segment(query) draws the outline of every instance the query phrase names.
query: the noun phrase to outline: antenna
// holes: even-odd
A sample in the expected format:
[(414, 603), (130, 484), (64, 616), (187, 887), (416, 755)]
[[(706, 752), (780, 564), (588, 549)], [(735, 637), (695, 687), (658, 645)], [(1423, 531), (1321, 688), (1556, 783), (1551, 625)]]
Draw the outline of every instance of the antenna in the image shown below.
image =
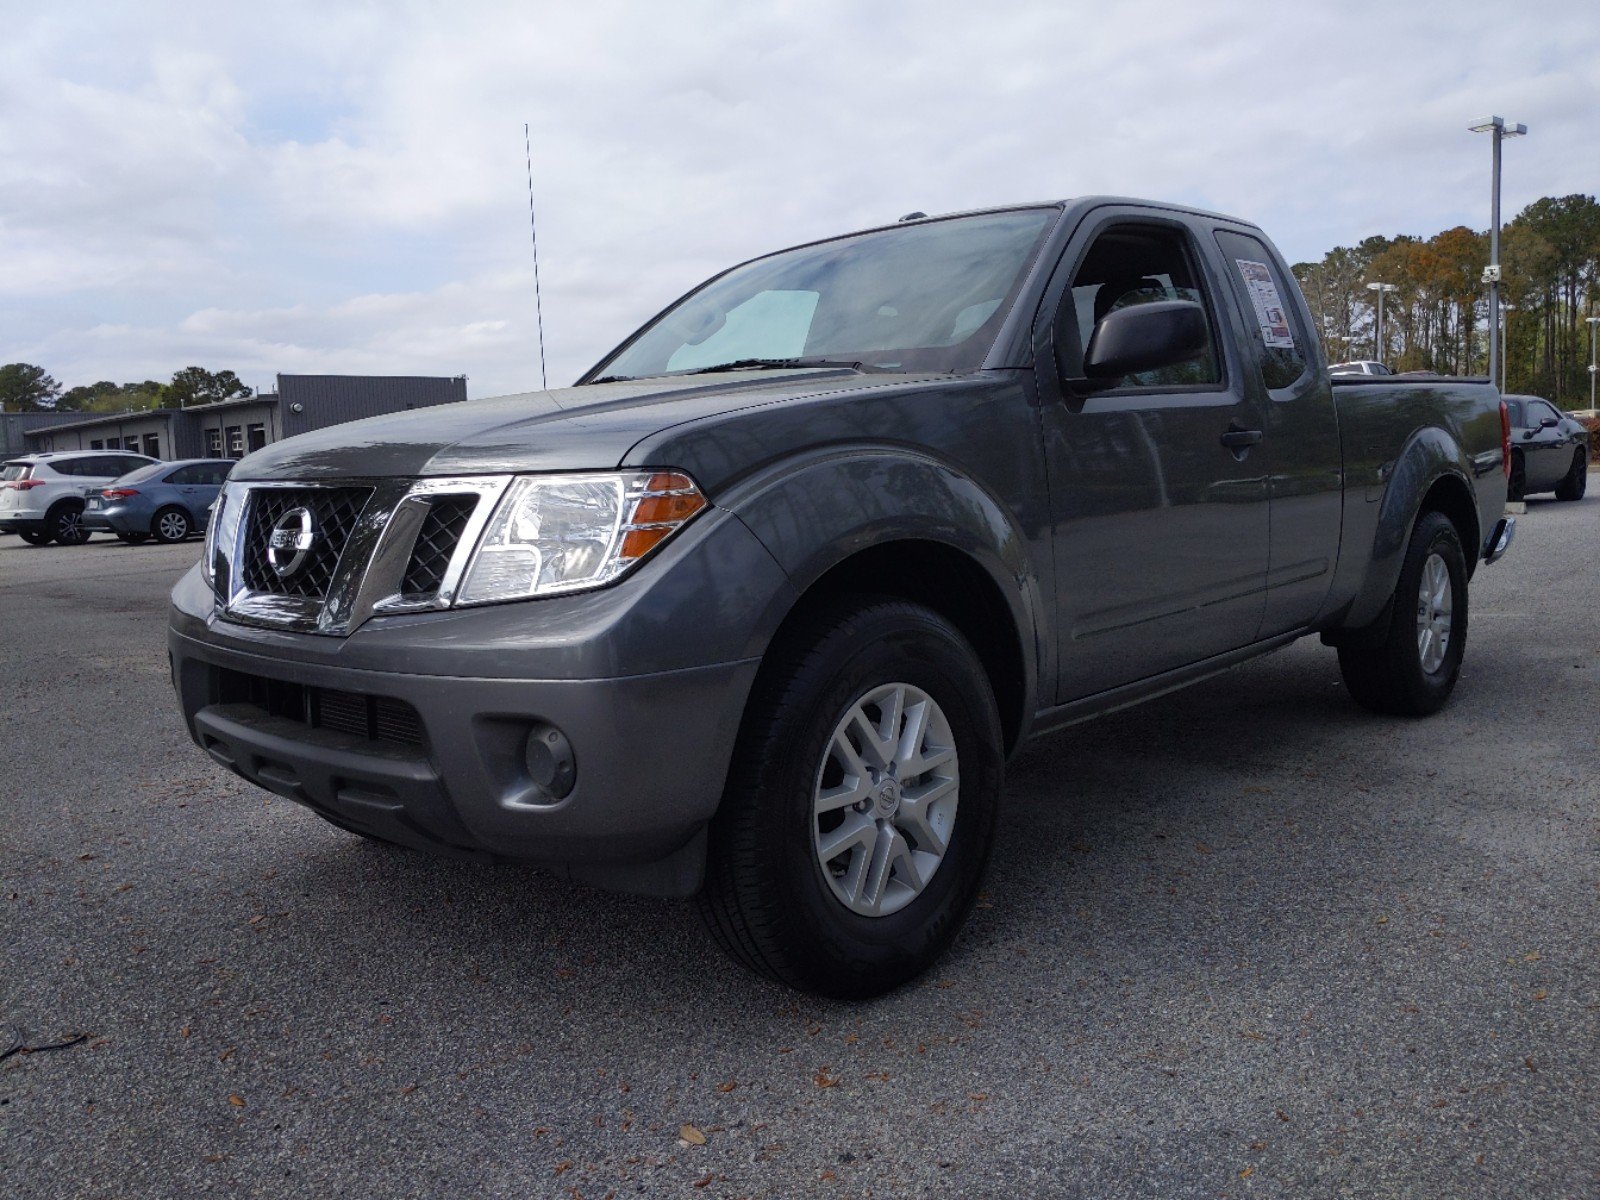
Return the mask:
[(542, 317), (542, 297), (540, 285), (539, 264), (531, 162), (531, 138), (528, 122), (524, 126), (527, 163), (530, 225), (535, 273), (536, 299), (536, 307), (541, 370), (541, 389), (548, 390)]

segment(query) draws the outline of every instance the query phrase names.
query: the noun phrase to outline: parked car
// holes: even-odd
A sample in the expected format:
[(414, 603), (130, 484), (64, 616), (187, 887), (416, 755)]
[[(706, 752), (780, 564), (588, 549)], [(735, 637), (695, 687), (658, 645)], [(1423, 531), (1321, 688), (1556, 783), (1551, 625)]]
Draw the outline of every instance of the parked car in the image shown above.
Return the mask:
[(1357, 360), (1333, 364), (1329, 368), (1329, 373), (1333, 375), (1344, 375), (1348, 374), (1378, 376), (1386, 376), (1395, 374), (1391, 368), (1379, 361), (1367, 360)]
[(1590, 431), (1579, 421), (1540, 397), (1508, 394), (1505, 398), (1512, 425), (1512, 461), (1509, 494), (1512, 500), (1522, 500), (1526, 495), (1553, 491), (1557, 499), (1568, 501), (1581, 499), (1586, 491), (1590, 445)]
[(1005, 758), (1028, 738), (1160, 694), (1313, 633), (1336, 648), (1349, 693), (1376, 712), (1425, 715), (1447, 703), (1462, 665), (1473, 569), (1505, 552), (1515, 526), (1504, 514), (1510, 429), (1494, 386), (1471, 380), (1328, 377), (1311, 317), (1287, 264), (1255, 225), (1170, 204), (1095, 198), (910, 221), (794, 248), (730, 269), (669, 306), (565, 391), (489, 399), (359, 421), (278, 442), (243, 459), (224, 488), (200, 563), (174, 587), (168, 645), (189, 734), (217, 763), (361, 836), (460, 856), (537, 862), (595, 884), (698, 899), (712, 934), (737, 961), (802, 990), (838, 997), (870, 996), (910, 979), (943, 952), (974, 902), (997, 827)]
[(31, 545), (42, 546), (54, 541), (74, 546), (88, 541), (92, 533), (83, 525), (84, 491), (89, 487), (103, 486), (136, 469), (158, 461), (147, 456), (121, 451), (73, 451), (29, 454), (8, 460), (0, 467), (0, 533), (16, 533)]
[(151, 464), (120, 478), (103, 489), (86, 489), (82, 521), (86, 529), (111, 531), (124, 542), (139, 544), (153, 537), (162, 543), (177, 543), (207, 527), (210, 509), (234, 465), (234, 460), (196, 459)]

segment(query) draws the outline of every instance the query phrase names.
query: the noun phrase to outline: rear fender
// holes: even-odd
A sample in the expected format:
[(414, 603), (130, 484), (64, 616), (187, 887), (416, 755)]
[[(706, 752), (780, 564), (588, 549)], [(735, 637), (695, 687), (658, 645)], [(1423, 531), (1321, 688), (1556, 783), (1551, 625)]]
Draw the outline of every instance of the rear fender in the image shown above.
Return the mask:
[[(1409, 539), (1425, 497), (1440, 479), (1456, 479), (1475, 515), (1477, 507), (1473, 484), (1473, 462), (1460, 444), (1447, 431), (1432, 425), (1413, 432), (1393, 464), (1384, 488), (1364, 582), (1341, 625), (1346, 629), (1362, 629), (1382, 620), (1398, 581)], [(1481, 539), (1477, 530), (1469, 530), (1462, 543), (1470, 563), (1476, 559)]]

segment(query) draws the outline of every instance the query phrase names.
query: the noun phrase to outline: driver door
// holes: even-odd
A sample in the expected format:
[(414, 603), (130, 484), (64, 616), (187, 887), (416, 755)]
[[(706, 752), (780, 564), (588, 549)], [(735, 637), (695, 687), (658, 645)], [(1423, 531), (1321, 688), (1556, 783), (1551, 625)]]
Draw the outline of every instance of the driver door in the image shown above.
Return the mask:
[[(1055, 282), (1054, 361), (1040, 361), (1042, 418), (1050, 478), (1059, 637), (1057, 702), (1064, 703), (1144, 679), (1247, 645), (1256, 639), (1264, 615), (1269, 548), (1268, 497), (1262, 449), (1264, 395), (1258, 372), (1250, 372), (1217, 302), (1221, 292), (1187, 224), (1134, 210), (1111, 210), (1070, 243)], [(1177, 299), (1199, 302), (1207, 311), (1212, 336), (1203, 352), (1190, 362), (1126, 377), (1112, 389), (1082, 392), (1070, 381), (1082, 375), (1082, 351), (1100, 318), (1129, 304)]]

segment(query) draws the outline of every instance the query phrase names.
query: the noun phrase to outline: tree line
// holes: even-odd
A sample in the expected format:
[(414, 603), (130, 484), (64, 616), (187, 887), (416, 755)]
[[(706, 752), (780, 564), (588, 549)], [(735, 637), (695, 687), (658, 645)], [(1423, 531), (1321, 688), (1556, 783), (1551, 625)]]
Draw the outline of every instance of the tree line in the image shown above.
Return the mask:
[[(1293, 270), (1309, 303), (1325, 353), (1331, 361), (1373, 357), (1398, 370), (1427, 370), (1462, 375), (1487, 374), (1489, 321), (1487, 287), (1481, 280), (1489, 255), (1489, 235), (1460, 225), (1426, 238), (1407, 235), (1369, 237), (1352, 247), (1337, 246), (1317, 262), (1295, 263)], [(1591, 329), (1586, 319), (1600, 311), (1600, 204), (1590, 195), (1541, 198), (1525, 208), (1501, 229), (1501, 252), (1506, 391), (1541, 395), (1564, 407), (1588, 406)], [(1381, 282), (1396, 286), (1384, 295), (1383, 345), (1375, 345), (1377, 294), (1367, 285)]]
[(243, 384), (232, 370), (212, 372), (196, 365), (178, 370), (166, 384), (153, 380), (124, 383), (105, 381), (65, 389), (43, 368), (29, 363), (11, 363), (0, 366), (0, 412), (69, 412), (102, 413), (181, 407), (252, 395), (254, 390)]

